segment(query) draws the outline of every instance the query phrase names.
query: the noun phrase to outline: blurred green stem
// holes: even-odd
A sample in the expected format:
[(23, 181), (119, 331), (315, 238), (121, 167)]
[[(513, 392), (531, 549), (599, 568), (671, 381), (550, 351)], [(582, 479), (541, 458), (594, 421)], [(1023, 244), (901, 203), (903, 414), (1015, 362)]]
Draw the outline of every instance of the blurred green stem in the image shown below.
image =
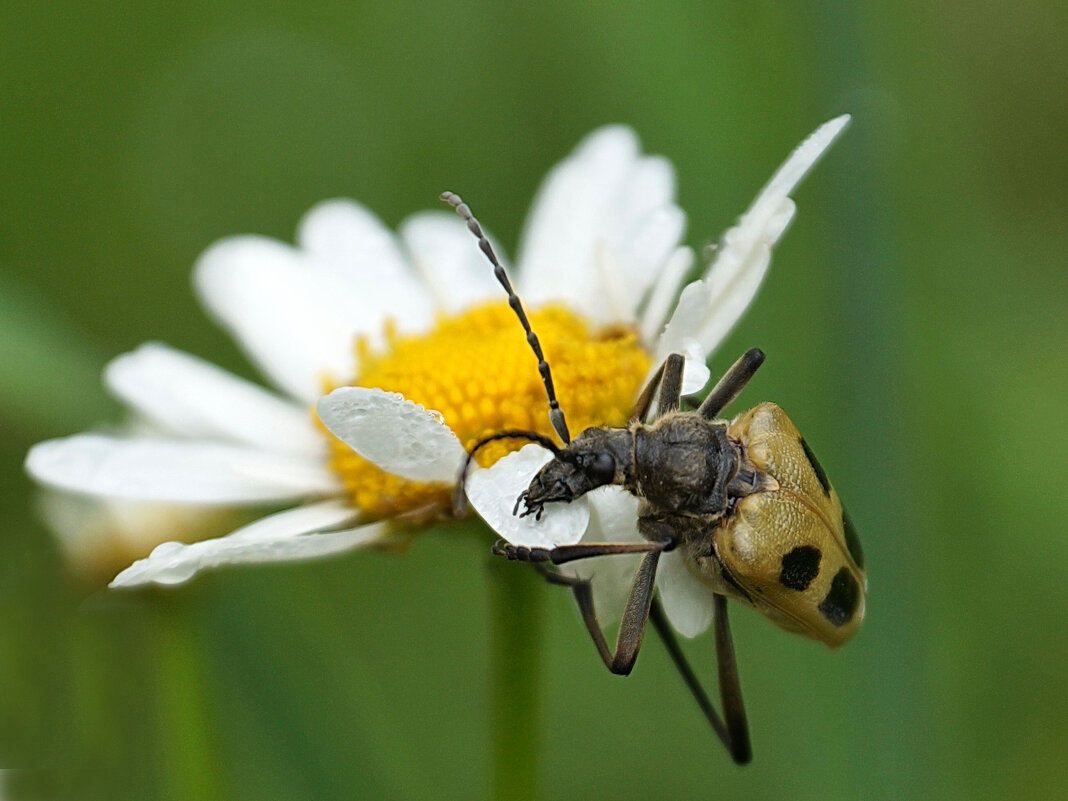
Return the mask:
[(538, 775), (541, 769), (539, 728), (541, 655), (540, 650), (543, 622), (543, 589), (537, 576), (525, 566), (494, 558), (488, 567), (491, 665), (490, 674), (492, 789), (491, 797), (495, 799), (535, 799), (538, 795)]
[(213, 709), (203, 683), (203, 647), (197, 638), (198, 627), (185, 605), (175, 603), (171, 606), (163, 605), (158, 610), (157, 629), (159, 636), (156, 656), (158, 682), (157, 702), (162, 736), (161, 753), (164, 758), (164, 785), (168, 790), (168, 797), (179, 799), (193, 798), (203, 801), (227, 797), (221, 786), (220, 767), (213, 757), (218, 751), (212, 741), (213, 726), (208, 710)]

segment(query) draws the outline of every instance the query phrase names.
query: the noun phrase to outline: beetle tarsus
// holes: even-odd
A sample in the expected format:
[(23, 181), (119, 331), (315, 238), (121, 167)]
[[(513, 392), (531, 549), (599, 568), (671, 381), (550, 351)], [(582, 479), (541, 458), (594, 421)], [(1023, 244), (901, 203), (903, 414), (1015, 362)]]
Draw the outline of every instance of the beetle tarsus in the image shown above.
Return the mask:
[(548, 562), (552, 561), (552, 550), (543, 548), (532, 548), (521, 545), (515, 545), (502, 538), (496, 541), (491, 549), (492, 555), (503, 556), (510, 561), (517, 561), (535, 564)]

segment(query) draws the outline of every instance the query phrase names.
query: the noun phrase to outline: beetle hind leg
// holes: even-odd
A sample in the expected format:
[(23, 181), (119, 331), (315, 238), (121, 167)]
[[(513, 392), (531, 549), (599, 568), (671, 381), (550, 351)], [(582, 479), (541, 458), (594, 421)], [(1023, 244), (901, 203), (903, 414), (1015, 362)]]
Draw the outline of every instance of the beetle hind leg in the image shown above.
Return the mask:
[(720, 693), (724, 716), (719, 715), (686, 658), (659, 602), (654, 602), (649, 617), (669, 653), (676, 667), (711, 726), (738, 765), (751, 762), (752, 752), (732, 639), (727, 618), (727, 599), (721, 595), (715, 595), (715, 645)]
[(758, 348), (752, 348), (736, 361), (717, 383), (698, 409), (698, 413), (703, 417), (710, 420), (718, 416), (721, 411), (735, 399), (765, 359), (765, 354)]
[(718, 713), (685, 656), (659, 600), (652, 597), (656, 567), (661, 551), (648, 552), (636, 572), (621, 624), (614, 652), (608, 645), (596, 613), (591, 580), (561, 573), (539, 562), (533, 564), (548, 582), (570, 588), (588, 632), (602, 660), (611, 672), (625, 676), (631, 672), (642, 642), (646, 622), (651, 621), (682, 678), (714, 731), (738, 765), (747, 764), (752, 756), (747, 722), (727, 614), (727, 598), (715, 595), (715, 644), (720, 694), (723, 716)]

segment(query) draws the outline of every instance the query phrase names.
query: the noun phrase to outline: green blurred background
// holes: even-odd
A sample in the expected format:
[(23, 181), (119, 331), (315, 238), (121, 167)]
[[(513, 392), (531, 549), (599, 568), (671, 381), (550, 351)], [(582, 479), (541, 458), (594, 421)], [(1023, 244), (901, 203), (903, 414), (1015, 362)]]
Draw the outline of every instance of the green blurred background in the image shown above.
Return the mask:
[[(787, 635), (743, 608), (733, 618), (755, 749), (753, 765), (736, 769), (714, 740), (654, 637), (628, 680), (607, 674), (564, 593), (536, 586), (540, 609), (517, 623), (543, 639), (533, 697), (540, 712), (541, 753), (513, 755), (544, 798), (973, 799), (1059, 797), (1068, 782), (1066, 366), (1064, 10), (1053, 2), (907, 4), (732, 2), (507, 5), (496, 3), (140, 3), (4, 4), (0, 8), (0, 467), (4, 534), (0, 541), (0, 766), (21, 768), (8, 789), (12, 798), (205, 799), (480, 799), (490, 795), (490, 604), (503, 605), (484, 539), (442, 528), (420, 539), (404, 556), (364, 552), (317, 564), (219, 571), (178, 590), (113, 594), (67, 575), (58, 549), (35, 518), (21, 460), (32, 442), (122, 417), (98, 381), (107, 358), (156, 338), (251, 376), (232, 343), (205, 319), (188, 286), (197, 253), (223, 235), (254, 231), (291, 241), (298, 217), (320, 198), (354, 196), (394, 224), (448, 188), (463, 192), (511, 252), (537, 182), (589, 130), (608, 121), (633, 124), (648, 150), (674, 160), (693, 246), (716, 240), (792, 147), (820, 122), (848, 110), (854, 124), (797, 195), (799, 213), (754, 307), (712, 362), (715, 372), (752, 344), (770, 355), (745, 398), (782, 403), (818, 450), (861, 533), (870, 566), (869, 616), (858, 638), (838, 652)], [(710, 636), (687, 644), (701, 671), (712, 677)]]

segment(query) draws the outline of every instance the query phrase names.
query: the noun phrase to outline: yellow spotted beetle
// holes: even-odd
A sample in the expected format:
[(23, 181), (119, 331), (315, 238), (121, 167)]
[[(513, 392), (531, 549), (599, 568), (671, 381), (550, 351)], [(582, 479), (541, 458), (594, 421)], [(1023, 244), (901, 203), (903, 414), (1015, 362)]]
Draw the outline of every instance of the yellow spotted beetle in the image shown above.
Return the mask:
[[(550, 369), (523, 308), (480, 225), (459, 197), (448, 191), (441, 196), (466, 220), (504, 289), (533, 349), (548, 397), (551, 422), (564, 447), (533, 431), (504, 431), (482, 439), (469, 451), (458, 488), (459, 504), (471, 458), (483, 445), (498, 439), (521, 438), (537, 442), (554, 453), (516, 500), (514, 513), (540, 516), (546, 503), (568, 503), (601, 486), (617, 484), (640, 499), (638, 527), (645, 543), (583, 543), (535, 549), (498, 540), (493, 553), (536, 565), (551, 582), (570, 587), (599, 654), (612, 673), (629, 674), (636, 660), (647, 621), (651, 620), (703, 712), (737, 763), (751, 760), (751, 749), (727, 615), (727, 597), (749, 604), (783, 628), (837, 647), (852, 637), (864, 617), (866, 582), (859, 539), (820, 463), (785, 412), (775, 404), (763, 403), (727, 421), (716, 418), (737, 396), (765, 359), (762, 350), (750, 349), (726, 372), (695, 411), (680, 410), (684, 356), (671, 354), (643, 389), (627, 428), (591, 427), (572, 440), (554, 392)], [(683, 655), (653, 589), (660, 554), (676, 549), (683, 553), (690, 571), (715, 597), (715, 639), (723, 717), (719, 716)], [(546, 567), (587, 558), (626, 553), (644, 555), (634, 576), (614, 651), (609, 648), (595, 613), (589, 580), (563, 574)]]

